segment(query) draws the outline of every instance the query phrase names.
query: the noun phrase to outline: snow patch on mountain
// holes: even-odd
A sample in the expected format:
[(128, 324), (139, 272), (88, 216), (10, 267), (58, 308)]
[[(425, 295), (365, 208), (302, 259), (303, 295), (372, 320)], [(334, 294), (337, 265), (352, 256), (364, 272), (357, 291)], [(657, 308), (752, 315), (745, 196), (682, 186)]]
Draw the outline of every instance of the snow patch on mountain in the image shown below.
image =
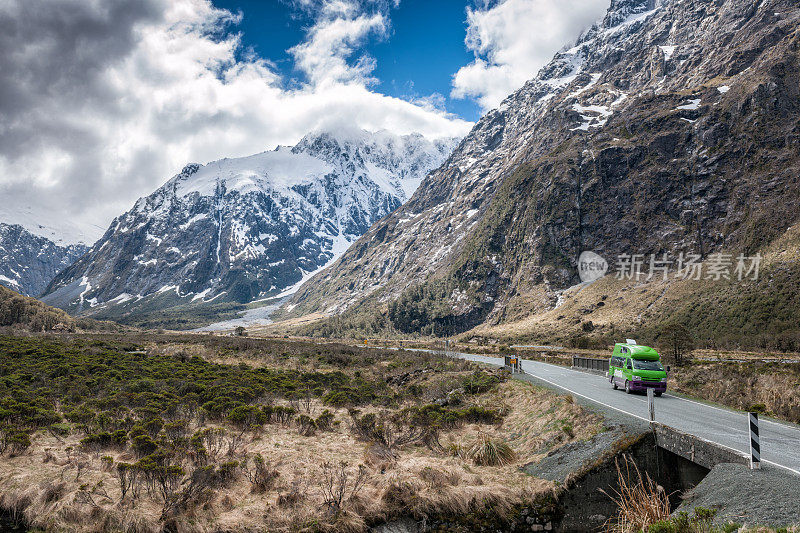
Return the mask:
[(82, 244), (59, 245), (46, 237), (32, 233), (19, 224), (8, 224), (0, 222), (0, 283), (27, 296), (39, 296), (58, 272), (68, 267), (88, 249)]
[(81, 224), (66, 217), (61, 213), (48, 209), (35, 207), (31, 205), (18, 205), (11, 202), (0, 202), (0, 222), (9, 225), (19, 225), (31, 234), (45, 238), (59, 246), (66, 247), (72, 245), (90, 245), (98, 240), (103, 235), (103, 228), (90, 224)]
[[(244, 302), (290, 292), (341, 255), (370, 226), (406, 201), (430, 170), (440, 165), (455, 147), (458, 139), (429, 140), (418, 134), (399, 136), (383, 131), (373, 133), (357, 130), (310, 133), (294, 147), (282, 147), (245, 157), (224, 159), (203, 165), (191, 163), (152, 194), (137, 201), (131, 210), (114, 220), (105, 236), (82, 259), (50, 285), (45, 301), (77, 311), (87, 310), (87, 305), (117, 305), (121, 295), (169, 295), (189, 301), (211, 301), (225, 294), (227, 299)], [(76, 294), (75, 281), (82, 288), (84, 278), (91, 288)]]

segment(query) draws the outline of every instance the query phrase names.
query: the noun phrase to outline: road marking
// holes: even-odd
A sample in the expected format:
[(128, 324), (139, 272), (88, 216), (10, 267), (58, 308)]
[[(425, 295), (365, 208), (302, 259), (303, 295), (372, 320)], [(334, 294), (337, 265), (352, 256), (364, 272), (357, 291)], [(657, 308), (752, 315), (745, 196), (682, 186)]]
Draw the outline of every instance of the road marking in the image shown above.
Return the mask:
[[(539, 379), (552, 385), (593, 402), (634, 417), (649, 423), (647, 418), (642, 417), (592, 398), (576, 392), (556, 383), (536, 375), (532, 375), (535, 379)], [(717, 445), (732, 451), (745, 458), (747, 457), (746, 453), (734, 448), (718, 442), (708, 440), (696, 435), (691, 434), (696, 438), (712, 444)], [(784, 469), (795, 474), (800, 475), (800, 471), (794, 469), (762, 458), (762, 462)], [(732, 413), (731, 410), (726, 412)], [(677, 398), (675, 396), (670, 397)]]
[[(706, 407), (731, 414), (745, 414), (745, 412), (736, 409), (720, 407), (670, 394), (665, 393), (664, 396)], [(767, 419), (764, 419), (759, 422), (765, 422), (784, 428), (797, 431), (799, 429), (792, 425)], [(581, 372), (566, 367), (561, 367), (540, 361), (523, 359), (523, 361), (532, 362), (538, 364), (551, 366), (556, 369), (573, 372)], [(638, 400), (644, 402), (644, 400), (640, 400), (637, 398), (630, 398), (633, 400)], [(582, 372), (581, 374), (589, 375), (589, 374)]]
[[(603, 402), (596, 399), (577, 392), (557, 383), (535, 374), (530, 374), (533, 378), (538, 379), (554, 386), (590, 401), (603, 406), (644, 421), (649, 423), (648, 419)], [(727, 445), (714, 441), (710, 441), (692, 433), (694, 437), (709, 443), (720, 446), (746, 458), (746, 453)], [(790, 467), (764, 459), (762, 459), (762, 462), (788, 471), (800, 476), (800, 471), (794, 469)], [(718, 410), (724, 411), (730, 414), (737, 414), (733, 411), (710, 406)], [(546, 365), (550, 363), (544, 363), (539, 361), (523, 360), (523, 362), (531, 362)], [(706, 404), (689, 400), (684, 400), (686, 401), (700, 405), (706, 406)], [(685, 399), (670, 395), (669, 397), (681, 400)], [(573, 372), (578, 372), (564, 367), (563, 370), (569, 370)], [(487, 355), (482, 357), (490, 358)], [(469, 354), (473, 356), (478, 354)], [(529, 365), (535, 367), (536, 365)]]
[[(564, 386), (536, 374), (529, 374), (534, 378), (542, 381), (592, 402), (644, 421), (649, 423), (648, 419), (603, 402), (572, 390)], [(545, 365), (556, 370), (575, 372), (580, 372), (572, 369), (539, 361), (522, 359), (523, 362), (533, 363), (528, 366), (535, 370), (537, 365)], [(720, 446), (746, 458), (747, 454), (733, 447), (714, 441), (710, 441), (692, 433), (689, 433), (694, 437), (712, 444)], [(690, 400), (672, 395), (667, 395), (668, 397), (689, 402), (708, 407), (731, 414), (736, 414), (736, 411), (708, 405), (703, 403)], [(490, 359), (499, 360), (499, 358), (481, 354), (471, 354), (456, 352), (453, 353), (464, 359), (478, 362), (482, 362), (470, 357), (482, 357), (486, 359)], [(782, 469), (800, 476), (800, 471), (787, 466), (764, 459), (762, 459), (762, 462)], [(767, 421), (773, 424), (790, 429), (794, 429), (790, 426), (772, 421)], [(497, 366), (503, 366), (498, 362), (485, 362)], [(730, 433), (724, 436), (731, 437), (735, 435)], [(579, 373), (582, 375), (589, 375), (585, 373)]]
[(633, 417), (637, 418), (646, 422), (649, 422), (649, 420), (645, 418), (608, 404), (582, 394), (567, 388), (561, 385), (539, 376), (532, 375), (535, 379), (539, 379), (559, 388), (567, 391), (573, 394), (593, 402), (618, 411)]
[[(731, 414), (746, 414), (746, 412), (731, 408), (720, 407), (697, 401), (670, 394), (663, 395), (673, 398), (713, 409)], [(786, 423), (778, 422), (767, 419), (760, 419), (759, 422), (765, 422), (795, 431), (800, 431), (800, 430), (792, 425)]]

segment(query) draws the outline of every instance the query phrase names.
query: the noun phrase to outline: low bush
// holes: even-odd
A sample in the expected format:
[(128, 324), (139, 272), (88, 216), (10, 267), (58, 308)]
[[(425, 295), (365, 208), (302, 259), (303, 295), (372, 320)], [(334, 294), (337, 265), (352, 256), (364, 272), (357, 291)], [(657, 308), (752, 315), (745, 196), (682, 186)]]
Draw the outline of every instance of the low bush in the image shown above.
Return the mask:
[(124, 430), (118, 430), (112, 433), (108, 432), (95, 433), (88, 435), (81, 440), (81, 446), (87, 449), (96, 450), (112, 447), (123, 447), (127, 444), (128, 436)]
[(335, 417), (328, 409), (325, 409), (315, 421), (317, 428), (322, 431), (330, 431), (333, 427), (336, 422)]
[(478, 370), (463, 379), (462, 386), (465, 392), (469, 394), (478, 394), (490, 391), (502, 380), (496, 375), (482, 370)]
[(255, 493), (263, 493), (272, 488), (273, 483), (280, 475), (277, 469), (265, 460), (261, 454), (255, 454), (252, 458), (252, 467), (248, 467), (246, 462), (245, 467), (245, 472), (251, 484), (251, 491)]

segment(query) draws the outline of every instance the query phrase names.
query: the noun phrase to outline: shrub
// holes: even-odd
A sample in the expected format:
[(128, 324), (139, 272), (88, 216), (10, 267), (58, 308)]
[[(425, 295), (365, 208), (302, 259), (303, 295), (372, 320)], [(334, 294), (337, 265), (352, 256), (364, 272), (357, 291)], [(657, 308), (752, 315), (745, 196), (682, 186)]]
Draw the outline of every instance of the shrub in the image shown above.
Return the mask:
[(134, 439), (139, 436), (143, 435), (147, 435), (147, 432), (143, 426), (139, 425), (134, 425), (131, 429), (128, 434), (129, 438), (133, 440)]
[(252, 429), (260, 427), (267, 421), (267, 416), (262, 410), (255, 406), (249, 406), (244, 405), (238, 406), (231, 410), (227, 417), (231, 423), (243, 432)]
[(344, 391), (328, 391), (322, 398), (323, 403), (336, 407), (342, 407), (350, 405), (357, 405), (361, 403), (358, 398), (353, 396), (351, 393)]
[(154, 439), (160, 432), (164, 425), (164, 420), (159, 417), (153, 417), (146, 422), (143, 426), (144, 430)]
[(292, 407), (276, 406), (273, 409), (273, 416), (276, 422), (287, 425), (290, 423), (297, 411)]
[(676, 365), (681, 365), (694, 348), (695, 342), (690, 332), (683, 324), (677, 323), (671, 323), (664, 326), (659, 333), (658, 337), (658, 341), (665, 349), (661, 351), (666, 351)]
[(490, 391), (501, 381), (497, 376), (482, 370), (477, 370), (472, 374), (464, 378), (462, 382), (462, 386), (467, 394), (478, 394)]
[(334, 517), (338, 517), (343, 509), (342, 505), (346, 501), (351, 499), (359, 492), (366, 480), (367, 472), (365, 465), (360, 465), (355, 473), (348, 470), (348, 463), (342, 462), (335, 466), (327, 462), (322, 465), (322, 490), (325, 505), (329, 507)]
[(96, 433), (88, 435), (81, 440), (81, 444), (84, 448), (93, 449), (102, 449), (110, 447), (124, 447), (127, 443), (127, 435), (124, 430), (118, 430), (113, 433), (105, 432)]
[(70, 411), (65, 414), (65, 418), (71, 422), (85, 426), (89, 425), (96, 415), (95, 411), (90, 409), (85, 406), (81, 406)]
[(164, 433), (172, 442), (185, 438), (188, 433), (188, 421), (183, 419), (182, 419), (167, 423), (164, 426)]
[(459, 413), (460, 415), (465, 421), (473, 423), (492, 424), (498, 424), (502, 422), (503, 416), (498, 410), (485, 408), (481, 406), (471, 406)]
[(671, 521), (667, 520), (661, 520), (652, 524), (651, 524), (647, 530), (648, 533), (683, 533), (677, 529), (677, 525)]
[(23, 432), (17, 432), (11, 434), (7, 437), (6, 442), (9, 450), (12, 455), (17, 455), (23, 452), (31, 446), (31, 440), (27, 433)]
[(71, 430), (70, 425), (65, 423), (54, 423), (49, 426), (49, 431), (55, 435), (61, 436), (65, 436), (69, 434)]
[(235, 481), (239, 473), (240, 462), (234, 460), (225, 462), (219, 465), (217, 474), (220, 486), (226, 486)]
[(217, 457), (222, 451), (226, 441), (226, 431), (222, 428), (205, 428), (195, 433), (189, 441), (194, 450), (195, 454), (195, 459), (198, 464), (204, 464), (206, 460), (216, 461)]
[(352, 410), (351, 415), (351, 432), (361, 440), (377, 444), (388, 455), (393, 455), (393, 450), (398, 447), (420, 441), (425, 442), (430, 432), (427, 428), (405, 425), (400, 418), (391, 419), (385, 416), (379, 417), (373, 413), (360, 416), (358, 410)]
[(325, 409), (315, 421), (316, 427), (322, 431), (327, 431), (331, 430), (335, 420), (335, 417), (329, 410)]
[(253, 456), (253, 467), (244, 469), (251, 484), (251, 492), (258, 493), (263, 493), (270, 489), (275, 479), (279, 476), (279, 472), (270, 464), (266, 462), (261, 454), (257, 454)]
[(158, 446), (149, 435), (138, 435), (133, 439), (132, 448), (138, 458), (142, 458), (155, 452), (158, 448)]
[(311, 436), (315, 434), (317, 429), (316, 421), (307, 415), (303, 414), (298, 418), (299, 433), (304, 436)]

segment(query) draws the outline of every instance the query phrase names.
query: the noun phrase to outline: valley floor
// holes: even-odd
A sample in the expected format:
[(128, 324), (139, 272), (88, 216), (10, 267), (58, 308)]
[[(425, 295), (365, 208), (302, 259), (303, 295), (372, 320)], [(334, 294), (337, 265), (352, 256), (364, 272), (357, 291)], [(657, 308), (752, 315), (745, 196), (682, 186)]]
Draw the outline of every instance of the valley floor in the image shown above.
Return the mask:
[(180, 531), (356, 531), (397, 518), (448, 518), (470, 531), (470, 521), (486, 520), (499, 525), (526, 506), (553, 493), (554, 483), (525, 474), (519, 467), (536, 462), (552, 450), (602, 431), (602, 419), (565, 397), (465, 362), (436, 355), (296, 342), (196, 335), (130, 335), (0, 337), (0, 393), (3, 455), (0, 465), (0, 507), (23, 517), (33, 527), (56, 531), (159, 531), (165, 528)]

